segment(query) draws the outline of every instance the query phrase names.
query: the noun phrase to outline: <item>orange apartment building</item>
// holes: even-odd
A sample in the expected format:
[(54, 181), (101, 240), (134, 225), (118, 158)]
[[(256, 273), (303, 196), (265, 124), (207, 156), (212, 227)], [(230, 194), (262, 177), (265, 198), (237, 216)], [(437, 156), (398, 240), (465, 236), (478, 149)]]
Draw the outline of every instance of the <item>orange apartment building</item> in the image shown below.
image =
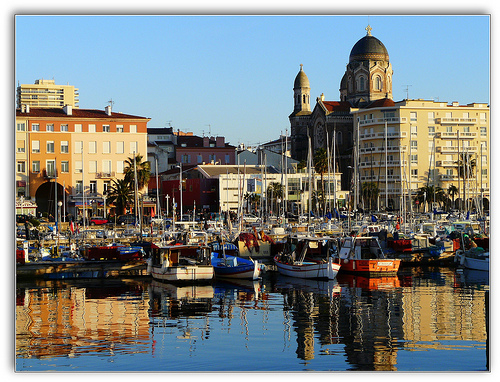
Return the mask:
[[(109, 105), (103, 110), (73, 108), (69, 105), (62, 108), (39, 108), (22, 105), (16, 112), (16, 198), (36, 202), (38, 215), (44, 212), (54, 215), (56, 202), (62, 202), (61, 215), (71, 214), (76, 217), (81, 215), (83, 208), (83, 190), (85, 194), (87, 209), (92, 209), (92, 213), (87, 212), (87, 217), (102, 213), (105, 203), (105, 192), (113, 179), (122, 179), (126, 160), (133, 157), (134, 153), (142, 155), (147, 160), (147, 125), (149, 118), (113, 112)], [(57, 189), (57, 199), (54, 197)]]

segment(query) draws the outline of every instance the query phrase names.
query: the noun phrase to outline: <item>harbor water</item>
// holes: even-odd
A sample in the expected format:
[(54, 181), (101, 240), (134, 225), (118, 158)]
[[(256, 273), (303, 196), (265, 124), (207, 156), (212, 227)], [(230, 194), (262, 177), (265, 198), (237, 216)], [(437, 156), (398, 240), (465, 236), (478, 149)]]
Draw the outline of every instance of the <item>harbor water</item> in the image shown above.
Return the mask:
[(267, 272), (261, 281), (215, 281), (210, 284), (177, 286), (157, 282), (148, 278), (67, 280), (18, 282), (16, 290), (16, 372), (23, 372), (253, 372), (332, 372), (339, 371), (444, 372), (489, 371), (489, 272), (458, 270), (451, 267), (405, 267), (400, 270), (397, 277), (369, 278), (339, 274), (336, 281), (315, 281), (289, 278)]

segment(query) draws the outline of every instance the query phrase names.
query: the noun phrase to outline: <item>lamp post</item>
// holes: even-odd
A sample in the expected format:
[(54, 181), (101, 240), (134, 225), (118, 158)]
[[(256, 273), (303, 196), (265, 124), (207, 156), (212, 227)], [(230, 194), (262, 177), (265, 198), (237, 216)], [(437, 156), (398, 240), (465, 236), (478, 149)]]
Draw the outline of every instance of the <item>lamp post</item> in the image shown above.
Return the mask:
[(107, 190), (103, 191), (103, 195), (104, 207), (104, 213), (103, 213), (105, 220), (107, 216), (106, 206), (106, 203), (107, 191), (105, 191)]

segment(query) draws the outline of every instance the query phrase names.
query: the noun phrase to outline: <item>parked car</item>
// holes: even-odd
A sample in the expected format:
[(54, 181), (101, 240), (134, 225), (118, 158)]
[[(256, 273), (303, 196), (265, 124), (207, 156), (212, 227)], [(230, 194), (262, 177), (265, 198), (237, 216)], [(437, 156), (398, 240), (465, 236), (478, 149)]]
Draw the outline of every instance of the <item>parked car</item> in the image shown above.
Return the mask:
[(246, 223), (255, 223), (260, 221), (260, 218), (254, 215), (248, 214), (243, 216), (243, 221)]
[(122, 215), (120, 216), (119, 216), (116, 222), (118, 224), (135, 224), (136, 219), (135, 215)]
[(103, 225), (108, 223), (109, 222), (107, 218), (101, 217), (94, 217), (90, 218), (90, 225)]

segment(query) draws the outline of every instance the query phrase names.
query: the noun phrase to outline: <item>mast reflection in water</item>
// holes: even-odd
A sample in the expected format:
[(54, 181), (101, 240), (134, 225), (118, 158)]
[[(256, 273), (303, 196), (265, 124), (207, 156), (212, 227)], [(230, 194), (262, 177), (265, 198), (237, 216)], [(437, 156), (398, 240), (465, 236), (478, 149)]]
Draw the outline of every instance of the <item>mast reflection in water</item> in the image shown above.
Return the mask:
[(99, 280), (44, 282), (17, 285), (16, 316), (16, 371), (23, 371), (265, 371), (488, 371), (489, 282), (487, 274), (460, 273), (448, 268), (407, 268), (396, 277), (373, 278), (339, 275), (335, 281), (302, 280), (267, 274), (263, 281), (234, 282), (217, 280), (207, 285), (178, 286), (147, 280)]

